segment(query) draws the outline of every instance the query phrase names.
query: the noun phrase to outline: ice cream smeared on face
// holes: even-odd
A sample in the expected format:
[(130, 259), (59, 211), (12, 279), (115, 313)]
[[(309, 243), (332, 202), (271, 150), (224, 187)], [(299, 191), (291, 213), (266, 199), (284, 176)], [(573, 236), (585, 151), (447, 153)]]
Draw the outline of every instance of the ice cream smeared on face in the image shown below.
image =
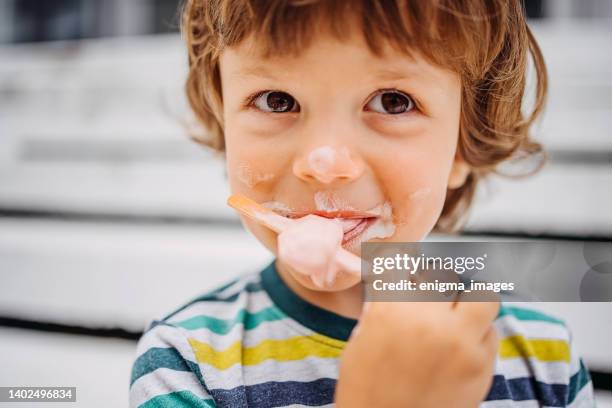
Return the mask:
[(346, 147), (336, 148), (329, 146), (320, 146), (310, 152), (308, 156), (308, 163), (316, 178), (321, 182), (328, 183), (334, 180), (339, 176), (346, 177), (354, 177), (359, 173), (359, 168), (351, 158), (350, 152)]
[(328, 146), (321, 146), (311, 151), (308, 157), (308, 162), (311, 168), (317, 173), (322, 174), (330, 170), (334, 166), (336, 158), (336, 151), (332, 147)]
[(247, 187), (252, 188), (261, 183), (272, 180), (275, 176), (271, 173), (265, 173), (254, 171), (252, 167), (247, 163), (242, 163), (238, 168), (237, 176), (239, 180), (247, 186)]
[(377, 238), (383, 239), (392, 236), (395, 232), (396, 226), (393, 220), (392, 207), (388, 201), (366, 210), (358, 210), (346, 200), (338, 197), (335, 193), (327, 191), (319, 191), (314, 194), (314, 200), (315, 208), (308, 211), (298, 210), (280, 201), (272, 201), (264, 203), (262, 205), (288, 218), (303, 219), (310, 215), (317, 215), (325, 221), (338, 223), (344, 235), (342, 245), (347, 244), (350, 240), (353, 246), (372, 239)]
[(354, 209), (348, 202), (337, 197), (333, 192), (323, 191), (319, 191), (314, 194), (314, 201), (316, 210), (320, 211), (329, 212), (345, 211)]
[(431, 194), (431, 188), (429, 187), (423, 187), (412, 192), (409, 197), (412, 200), (421, 200)]
[(377, 210), (380, 214), (372, 226), (365, 231), (360, 240), (360, 242), (366, 242), (371, 239), (378, 238), (382, 239), (390, 237), (395, 233), (396, 227), (395, 223), (393, 221), (391, 204), (387, 202), (380, 206), (380, 210)]
[(358, 210), (329, 192), (317, 192), (314, 197), (316, 207), (308, 213), (294, 211), (290, 206), (278, 201), (264, 203), (265, 206), (286, 217), (290, 221), (278, 237), (278, 254), (280, 259), (299, 273), (310, 277), (312, 281), (317, 287), (329, 289), (333, 284), (341, 268), (337, 263), (336, 254), (340, 247), (355, 251), (359, 249), (360, 243), (376, 238), (387, 238), (393, 235), (396, 227), (393, 221), (391, 205), (387, 202), (366, 210)]
[(282, 215), (290, 214), (293, 211), (291, 207), (290, 207), (286, 204), (282, 202), (276, 201), (271, 201), (263, 203), (262, 204), (263, 206), (272, 210)]

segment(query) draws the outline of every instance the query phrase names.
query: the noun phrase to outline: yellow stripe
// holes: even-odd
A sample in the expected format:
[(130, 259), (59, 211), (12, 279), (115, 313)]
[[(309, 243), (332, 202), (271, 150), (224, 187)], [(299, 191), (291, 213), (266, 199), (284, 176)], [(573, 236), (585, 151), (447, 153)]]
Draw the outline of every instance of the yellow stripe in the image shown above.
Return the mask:
[(521, 357), (532, 357), (544, 362), (550, 362), (561, 361), (570, 362), (570, 351), (569, 344), (565, 341), (561, 340), (543, 339), (527, 339), (523, 336), (511, 336), (500, 340), (499, 357), (502, 359), (507, 359)]
[(237, 341), (225, 350), (216, 350), (207, 344), (190, 338), (189, 342), (193, 349), (198, 363), (211, 365), (220, 370), (224, 370), (240, 362), (243, 366), (256, 365), (270, 358), (279, 361), (291, 361), (303, 359), (307, 357), (338, 358), (342, 351), (342, 346), (346, 343), (316, 334), (310, 336), (299, 336), (281, 340), (265, 340), (253, 347), (243, 348), (241, 342)]

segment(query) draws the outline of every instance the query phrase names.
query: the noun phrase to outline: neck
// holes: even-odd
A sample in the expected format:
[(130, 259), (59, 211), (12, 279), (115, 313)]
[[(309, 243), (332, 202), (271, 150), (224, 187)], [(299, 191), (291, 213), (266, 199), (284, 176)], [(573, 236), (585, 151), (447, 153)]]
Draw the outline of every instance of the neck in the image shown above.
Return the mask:
[(361, 314), (363, 303), (363, 288), (361, 283), (348, 289), (340, 291), (323, 291), (313, 290), (305, 287), (296, 280), (289, 271), (287, 267), (280, 262), (276, 261), (276, 268), (281, 278), (291, 290), (304, 300), (321, 308), (329, 310), (342, 316), (354, 319), (358, 319)]

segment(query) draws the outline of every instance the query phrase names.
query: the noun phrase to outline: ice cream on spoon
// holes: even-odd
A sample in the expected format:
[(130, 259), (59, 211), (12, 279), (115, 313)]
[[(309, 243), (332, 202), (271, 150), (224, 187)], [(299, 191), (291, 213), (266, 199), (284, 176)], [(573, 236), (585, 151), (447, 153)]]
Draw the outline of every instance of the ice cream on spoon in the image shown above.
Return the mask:
[(296, 271), (311, 278), (314, 284), (322, 288), (331, 285), (340, 271), (354, 275), (360, 276), (361, 268), (361, 258), (341, 247), (346, 231), (354, 230), (360, 220), (343, 220), (323, 217), (313, 214), (309, 214), (297, 219), (292, 219), (282, 216), (252, 200), (239, 194), (229, 196), (228, 204), (242, 214), (254, 220), (278, 233), (278, 246), (279, 258)]

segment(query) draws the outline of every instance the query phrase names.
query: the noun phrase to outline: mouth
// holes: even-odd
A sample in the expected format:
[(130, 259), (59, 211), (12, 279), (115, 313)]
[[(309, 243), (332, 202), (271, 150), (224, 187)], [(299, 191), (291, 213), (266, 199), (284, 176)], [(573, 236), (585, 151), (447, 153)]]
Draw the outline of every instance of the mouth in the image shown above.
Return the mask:
[(291, 211), (280, 211), (276, 208), (278, 214), (291, 219), (298, 219), (310, 215), (316, 215), (324, 218), (333, 219), (339, 222), (343, 230), (343, 236), (342, 245), (344, 246), (357, 238), (361, 235), (372, 225), (379, 219), (379, 216), (370, 212), (349, 210), (325, 211), (303, 211), (299, 212)]
[(301, 218), (308, 215), (316, 215), (324, 218), (337, 219), (359, 219), (376, 217), (379, 215), (372, 212), (349, 210), (321, 211), (323, 210), (303, 211), (282, 211), (274, 210), (278, 213), (288, 218), (295, 218), (293, 219)]
[(292, 219), (298, 219), (310, 215), (316, 215), (325, 218), (337, 220), (342, 227), (343, 233), (342, 245), (346, 250), (357, 251), (361, 242), (366, 242), (373, 238), (386, 238), (394, 234), (395, 230), (395, 226), (392, 220), (392, 214), (390, 204), (386, 202), (375, 206), (367, 210), (360, 210), (353, 208), (349, 205), (344, 205), (342, 209), (335, 205), (328, 209), (323, 208), (300, 210), (291, 207), (284, 203), (276, 201), (270, 201), (262, 204), (276, 213), (284, 217)]
[(378, 217), (368, 217), (366, 218), (358, 218), (346, 219), (344, 218), (340, 219), (343, 229), (343, 234), (344, 232), (342, 243), (343, 246), (355, 240), (365, 232), (369, 227), (375, 223)]

